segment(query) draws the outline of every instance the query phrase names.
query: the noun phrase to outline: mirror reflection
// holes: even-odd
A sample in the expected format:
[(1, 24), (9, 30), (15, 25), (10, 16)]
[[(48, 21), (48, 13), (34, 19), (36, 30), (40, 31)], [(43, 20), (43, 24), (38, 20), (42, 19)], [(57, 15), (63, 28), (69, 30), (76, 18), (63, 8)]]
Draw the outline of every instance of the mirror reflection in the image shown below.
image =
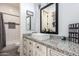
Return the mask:
[(26, 12), (27, 17), (26, 15), (26, 28), (27, 30), (31, 30), (31, 21), (33, 17), (33, 12), (28, 10)]
[(56, 14), (57, 10), (56, 9), (56, 4), (55, 3), (53, 4), (49, 4), (41, 9), (41, 25), (42, 23), (41, 27), (41, 31), (44, 32), (49, 33), (53, 32), (57, 32), (57, 23), (56, 25), (57, 21), (56, 16), (57, 18)]

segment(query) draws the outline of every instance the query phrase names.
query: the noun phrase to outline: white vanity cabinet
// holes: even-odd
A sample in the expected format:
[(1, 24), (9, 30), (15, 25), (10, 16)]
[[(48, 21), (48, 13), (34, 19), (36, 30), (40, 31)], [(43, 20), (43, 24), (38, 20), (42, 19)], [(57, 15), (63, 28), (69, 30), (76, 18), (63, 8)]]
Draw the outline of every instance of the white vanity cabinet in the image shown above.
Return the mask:
[(23, 38), (23, 52), (25, 56), (66, 56), (66, 55), (58, 51), (47, 46), (37, 42), (38, 41), (34, 41), (29, 39)]
[(51, 48), (48, 48), (48, 54), (47, 52), (48, 56), (66, 56), (66, 55), (62, 53)]
[(23, 40), (23, 52), (25, 56), (46, 56), (46, 46), (43, 45), (38, 43), (25, 38)]

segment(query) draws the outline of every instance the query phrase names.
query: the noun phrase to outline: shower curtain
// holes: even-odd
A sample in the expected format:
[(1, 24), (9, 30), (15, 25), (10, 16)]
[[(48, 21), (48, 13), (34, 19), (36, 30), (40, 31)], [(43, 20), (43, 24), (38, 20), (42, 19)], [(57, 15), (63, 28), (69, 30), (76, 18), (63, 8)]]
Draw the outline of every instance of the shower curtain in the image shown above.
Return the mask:
[(3, 17), (3, 15), (0, 11), (0, 50), (6, 46), (6, 37), (4, 24)]

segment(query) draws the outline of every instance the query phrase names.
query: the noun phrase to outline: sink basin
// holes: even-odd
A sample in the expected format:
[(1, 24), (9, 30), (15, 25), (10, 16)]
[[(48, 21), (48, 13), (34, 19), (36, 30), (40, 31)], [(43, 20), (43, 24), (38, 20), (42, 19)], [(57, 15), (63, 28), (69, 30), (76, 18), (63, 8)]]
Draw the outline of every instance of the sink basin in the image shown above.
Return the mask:
[(30, 36), (33, 35), (31, 34), (36, 32), (33, 31), (27, 31), (26, 34)]
[(34, 39), (41, 40), (46, 40), (50, 38), (50, 35), (49, 34), (37, 33), (33, 33), (32, 36)]

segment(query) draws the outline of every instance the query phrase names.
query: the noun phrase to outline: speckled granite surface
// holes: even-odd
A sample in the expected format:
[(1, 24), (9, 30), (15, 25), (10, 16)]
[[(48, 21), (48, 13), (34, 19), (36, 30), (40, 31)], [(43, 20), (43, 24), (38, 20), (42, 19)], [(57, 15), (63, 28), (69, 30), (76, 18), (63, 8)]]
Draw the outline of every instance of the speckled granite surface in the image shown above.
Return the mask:
[(57, 37), (53, 38), (55, 37), (50, 37), (50, 39), (46, 40), (39, 40), (35, 39), (32, 37), (24, 34), (23, 37), (33, 41), (37, 42), (46, 46), (53, 49), (65, 54), (69, 56), (79, 56), (79, 44), (76, 44), (67, 40), (64, 40), (66, 41), (59, 39), (61, 38), (55, 38)]

